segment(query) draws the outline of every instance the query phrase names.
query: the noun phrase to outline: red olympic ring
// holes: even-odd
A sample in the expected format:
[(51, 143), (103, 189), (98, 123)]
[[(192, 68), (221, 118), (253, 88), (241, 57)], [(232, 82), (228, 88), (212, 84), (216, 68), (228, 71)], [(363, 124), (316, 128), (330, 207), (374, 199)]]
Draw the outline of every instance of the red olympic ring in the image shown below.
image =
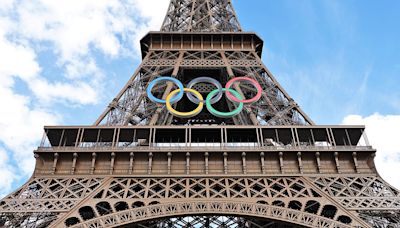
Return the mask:
[[(261, 97), (262, 95), (262, 88), (260, 84), (255, 80), (251, 78), (247, 77), (236, 77), (227, 82), (226, 87), (225, 85), (226, 90), (226, 94), (229, 100), (240, 103), (245, 103), (245, 104), (257, 102)], [(237, 97), (233, 96), (229, 90), (233, 83), (237, 82), (238, 81), (247, 81), (251, 83), (256, 88), (257, 92), (256, 96), (250, 99), (244, 100), (239, 100)]]

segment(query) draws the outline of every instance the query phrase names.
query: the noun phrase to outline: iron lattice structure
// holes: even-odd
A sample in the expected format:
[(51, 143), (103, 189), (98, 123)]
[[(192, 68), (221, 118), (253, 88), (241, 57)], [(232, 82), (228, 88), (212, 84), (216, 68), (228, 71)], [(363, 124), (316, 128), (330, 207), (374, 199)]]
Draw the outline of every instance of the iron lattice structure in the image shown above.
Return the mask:
[[(400, 227), (400, 192), (389, 185), (378, 175), (373, 160), (376, 152), (369, 144), (362, 126), (318, 126), (306, 115), (282, 87), (261, 60), (263, 41), (254, 33), (243, 33), (230, 0), (172, 0), (160, 32), (149, 32), (141, 41), (143, 61), (125, 86), (92, 126), (47, 126), (40, 146), (35, 150), (36, 166), (33, 176), (25, 185), (0, 201), (0, 226), (11, 227), (219, 227)], [(261, 100), (246, 106), (242, 113), (232, 118), (217, 118), (205, 110), (196, 116), (185, 119), (170, 114), (163, 105), (157, 105), (149, 100), (145, 92), (149, 82), (163, 75), (175, 77), (184, 83), (202, 76), (211, 76), (222, 83), (239, 76), (246, 76), (258, 81), (263, 90)], [(165, 97), (175, 87), (169, 83), (159, 85), (152, 91), (158, 98)], [(247, 98), (258, 93), (252, 86), (242, 83), (234, 88)], [(214, 89), (212, 85), (201, 83), (194, 88), (205, 95)], [(223, 110), (233, 110), (232, 102), (223, 99), (216, 107)], [(189, 110), (192, 106), (185, 99), (173, 106), (178, 110)]]

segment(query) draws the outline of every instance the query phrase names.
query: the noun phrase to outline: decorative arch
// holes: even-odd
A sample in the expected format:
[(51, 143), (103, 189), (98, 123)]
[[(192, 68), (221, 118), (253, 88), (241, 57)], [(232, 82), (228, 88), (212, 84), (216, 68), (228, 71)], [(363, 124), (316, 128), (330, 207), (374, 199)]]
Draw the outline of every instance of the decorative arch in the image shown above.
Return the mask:
[(324, 217), (317, 215), (288, 208), (263, 204), (238, 202), (232, 201), (214, 201), (210, 202), (204, 201), (202, 202), (194, 201), (192, 202), (184, 202), (157, 204), (138, 208), (132, 208), (128, 210), (115, 212), (115, 213), (104, 215), (90, 220), (84, 221), (71, 227), (81, 228), (86, 227), (116, 227), (129, 224), (141, 222), (148, 220), (157, 219), (168, 217), (176, 217), (213, 214), (216, 215), (231, 215), (247, 217), (254, 217), (283, 222), (290, 223), (306, 227), (333, 227), (350, 228), (355, 224), (346, 224)]

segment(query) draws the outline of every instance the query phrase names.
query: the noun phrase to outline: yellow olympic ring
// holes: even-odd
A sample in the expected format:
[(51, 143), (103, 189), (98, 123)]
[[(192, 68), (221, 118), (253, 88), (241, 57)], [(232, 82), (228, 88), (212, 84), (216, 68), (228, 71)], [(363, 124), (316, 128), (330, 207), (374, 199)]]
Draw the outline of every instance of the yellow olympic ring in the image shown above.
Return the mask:
[[(171, 98), (175, 96), (179, 91), (180, 93), (180, 89), (176, 89), (169, 94), (166, 99), (166, 106), (168, 111), (172, 114), (177, 117), (184, 118), (189, 118), (197, 115), (202, 111), (204, 104), (204, 102), (199, 102), (199, 103), (198, 107), (194, 110), (189, 112), (181, 112), (177, 111), (173, 108), (172, 107), (171, 102)], [(204, 100), (201, 94), (197, 91), (193, 89), (185, 88), (184, 87), (184, 92), (189, 92), (193, 94), (201, 101), (203, 101)]]

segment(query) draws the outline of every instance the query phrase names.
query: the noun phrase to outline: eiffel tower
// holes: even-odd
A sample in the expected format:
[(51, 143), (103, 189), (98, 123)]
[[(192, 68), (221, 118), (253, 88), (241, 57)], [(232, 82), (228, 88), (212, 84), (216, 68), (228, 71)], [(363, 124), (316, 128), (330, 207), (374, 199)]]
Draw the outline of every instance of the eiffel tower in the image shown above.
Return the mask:
[(230, 0), (172, 0), (160, 31), (150, 32), (141, 40), (142, 62), (128, 82), (92, 126), (46, 126), (42, 142), (35, 152), (36, 165), (33, 175), (26, 184), (0, 201), (0, 226), (9, 227), (216, 227), (400, 227), (400, 192), (385, 182), (378, 174), (374, 164), (375, 150), (369, 145), (364, 126), (322, 126), (314, 124), (282, 87), (261, 60), (263, 41), (256, 33), (243, 32)]

